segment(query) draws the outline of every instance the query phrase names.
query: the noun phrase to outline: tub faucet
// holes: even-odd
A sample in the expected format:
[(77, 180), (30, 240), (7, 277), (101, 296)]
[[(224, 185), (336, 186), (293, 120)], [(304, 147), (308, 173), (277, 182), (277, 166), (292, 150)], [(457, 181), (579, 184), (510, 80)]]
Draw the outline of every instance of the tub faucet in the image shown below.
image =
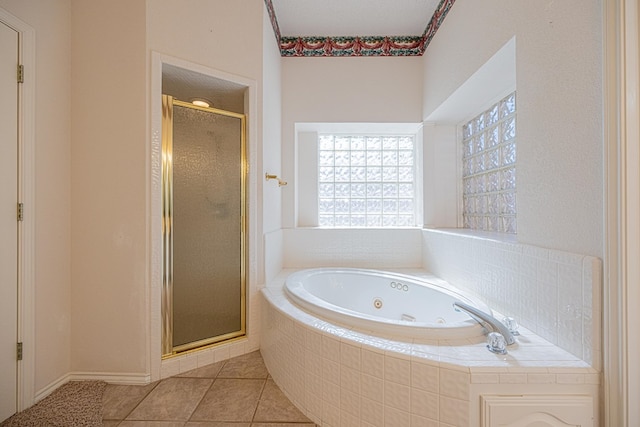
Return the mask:
[(463, 311), (465, 312), (490, 332), (497, 332), (503, 335), (507, 345), (513, 345), (516, 341), (510, 330), (500, 321), (491, 315), (474, 307), (460, 301), (456, 301), (452, 304), (456, 311)]

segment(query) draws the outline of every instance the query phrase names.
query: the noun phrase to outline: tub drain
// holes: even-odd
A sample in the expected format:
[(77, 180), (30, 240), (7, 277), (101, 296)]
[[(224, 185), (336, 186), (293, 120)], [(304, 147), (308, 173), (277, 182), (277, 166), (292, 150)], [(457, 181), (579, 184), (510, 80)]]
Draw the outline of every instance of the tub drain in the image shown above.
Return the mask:
[(373, 300), (373, 304), (376, 309), (378, 309), (382, 308), (383, 304), (383, 303), (382, 299), (378, 298), (376, 298)]

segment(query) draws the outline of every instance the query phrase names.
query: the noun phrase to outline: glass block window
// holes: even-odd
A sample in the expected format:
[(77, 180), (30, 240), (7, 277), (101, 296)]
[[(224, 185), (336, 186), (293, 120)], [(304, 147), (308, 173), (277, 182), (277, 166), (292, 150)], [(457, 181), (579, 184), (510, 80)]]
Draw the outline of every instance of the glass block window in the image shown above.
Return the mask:
[(320, 134), (318, 144), (318, 211), (319, 225), (326, 227), (403, 227), (415, 225), (415, 135), (348, 135)]
[(510, 233), (516, 234), (516, 93), (514, 92), (495, 104), (489, 109), (463, 125), (463, 220), (464, 228)]

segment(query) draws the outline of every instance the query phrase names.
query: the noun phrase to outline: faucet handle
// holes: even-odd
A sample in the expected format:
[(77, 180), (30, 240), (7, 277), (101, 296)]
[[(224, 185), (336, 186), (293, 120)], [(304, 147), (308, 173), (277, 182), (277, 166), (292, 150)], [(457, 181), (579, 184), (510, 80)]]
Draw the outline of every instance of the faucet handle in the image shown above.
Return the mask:
[(502, 322), (507, 328), (511, 333), (511, 334), (515, 336), (519, 336), (520, 334), (518, 330), (519, 326), (518, 322), (512, 317), (508, 316), (504, 318)]
[(487, 349), (492, 352), (498, 354), (507, 354), (506, 343), (505, 337), (501, 333), (497, 332), (490, 332), (487, 336)]

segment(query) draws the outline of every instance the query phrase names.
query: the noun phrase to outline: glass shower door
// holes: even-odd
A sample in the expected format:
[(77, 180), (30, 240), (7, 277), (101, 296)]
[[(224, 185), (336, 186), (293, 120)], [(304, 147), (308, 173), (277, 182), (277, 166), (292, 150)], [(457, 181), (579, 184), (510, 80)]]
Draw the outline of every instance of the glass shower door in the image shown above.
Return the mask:
[(198, 107), (163, 96), (163, 121), (167, 122), (163, 129), (163, 158), (164, 252), (163, 314), (165, 330), (163, 334), (163, 352), (165, 356), (245, 335), (245, 203), (246, 156), (245, 151), (245, 115), (215, 109)]

